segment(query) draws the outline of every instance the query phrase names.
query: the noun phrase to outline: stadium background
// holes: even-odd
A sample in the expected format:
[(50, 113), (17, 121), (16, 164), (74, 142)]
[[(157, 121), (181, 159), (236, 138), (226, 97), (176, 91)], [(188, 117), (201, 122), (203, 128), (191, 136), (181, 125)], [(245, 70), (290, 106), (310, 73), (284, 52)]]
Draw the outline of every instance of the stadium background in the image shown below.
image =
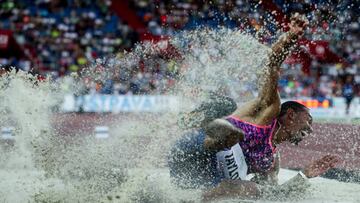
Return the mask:
[[(279, 32), (287, 30), (287, 24), (292, 13), (298, 12), (306, 15), (311, 22), (297, 49), (288, 57), (283, 65), (279, 88), (282, 100), (295, 99), (310, 107), (316, 121), (314, 134), (297, 148), (284, 145), (281, 149), (283, 156), (282, 166), (288, 168), (299, 168), (310, 161), (330, 152), (342, 155), (346, 160), (339, 168), (352, 172), (360, 169), (359, 149), (356, 145), (359, 141), (359, 126), (354, 124), (360, 116), (360, 69), (359, 16), (357, 12), (360, 6), (358, 1), (286, 0), (263, 1), (259, 2), (242, 0), (232, 1), (144, 1), (130, 0), (122, 1), (100, 0), (91, 1), (69, 0), (64, 1), (56, 0), (5, 0), (0, 3), (0, 63), (2, 67), (9, 69), (13, 67), (41, 75), (41, 78), (51, 78), (55, 80), (62, 80), (63, 76), (78, 73), (84, 79), (80, 93), (67, 95), (53, 120), (53, 125), (66, 135), (79, 132), (106, 133), (110, 127), (139, 113), (152, 114), (175, 110), (177, 98), (167, 94), (167, 90), (173, 85), (178, 72), (175, 61), (182, 56), (168, 43), (168, 39), (179, 31), (196, 29), (203, 26), (214, 28), (221, 26), (243, 30), (258, 39), (263, 44), (270, 45), (278, 38)], [(91, 65), (100, 76), (107, 70), (105, 65), (97, 59), (119, 58), (123, 57), (124, 50), (130, 53), (136, 42), (152, 41), (162, 44), (160, 54), (156, 57), (165, 58), (171, 63), (147, 65), (144, 61), (134, 66), (117, 67), (119, 71), (111, 74), (105, 81), (87, 77), (83, 70)], [(345, 97), (354, 97), (347, 113)], [(11, 133), (9, 126), (1, 126), (3, 136)], [(63, 88), (67, 89), (75, 83), (68, 78)], [(293, 160), (295, 153), (298, 158)]]

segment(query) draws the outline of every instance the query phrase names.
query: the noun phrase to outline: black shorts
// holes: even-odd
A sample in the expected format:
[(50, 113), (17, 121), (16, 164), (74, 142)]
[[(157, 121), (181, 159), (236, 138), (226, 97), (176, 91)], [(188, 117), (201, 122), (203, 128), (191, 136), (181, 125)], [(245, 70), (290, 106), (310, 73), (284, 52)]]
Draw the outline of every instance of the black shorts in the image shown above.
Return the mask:
[(217, 171), (216, 164), (216, 152), (211, 152), (205, 149), (204, 148), (205, 133), (201, 130), (194, 130), (189, 133), (185, 135), (179, 140), (175, 144), (170, 153), (168, 160), (168, 164), (170, 172), (171, 181), (180, 187), (185, 188), (200, 188), (204, 187), (206, 188), (213, 187), (219, 183), (221, 179)]

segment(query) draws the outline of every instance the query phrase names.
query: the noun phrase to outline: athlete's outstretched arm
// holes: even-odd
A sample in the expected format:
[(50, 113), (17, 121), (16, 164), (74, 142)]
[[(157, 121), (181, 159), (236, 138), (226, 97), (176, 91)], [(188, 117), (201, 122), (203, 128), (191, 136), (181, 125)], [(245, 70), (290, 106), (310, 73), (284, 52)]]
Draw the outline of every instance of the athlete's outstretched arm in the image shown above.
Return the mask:
[(208, 202), (221, 199), (227, 198), (252, 199), (259, 199), (261, 196), (261, 191), (257, 184), (255, 182), (243, 180), (223, 180), (218, 186), (214, 188), (204, 192), (202, 196), (202, 201), (204, 202)]
[(304, 168), (303, 172), (304, 178), (300, 173), (295, 176), (281, 185), (268, 185), (258, 184), (252, 181), (240, 180), (225, 180), (221, 182), (218, 186), (210, 190), (203, 193), (203, 202), (211, 201), (224, 198), (256, 199), (277, 200), (287, 200), (290, 198), (302, 198), (304, 194), (308, 191), (310, 184), (307, 179), (319, 176), (335, 166), (340, 160), (337, 156), (326, 155), (320, 159), (313, 162)]
[(296, 43), (298, 39), (302, 36), (306, 25), (308, 23), (306, 19), (298, 14), (295, 14), (291, 19), (290, 30), (282, 35), (275, 44), (271, 47), (271, 51), (269, 55), (268, 63), (266, 64), (268, 72), (267, 72), (261, 85), (258, 98), (247, 103), (238, 109), (235, 114), (240, 117), (249, 117), (254, 118), (256, 123), (267, 123), (277, 116), (280, 110), (280, 98), (279, 94), (277, 90), (278, 86), (278, 82), (280, 74), (280, 68), (282, 63), (288, 55), (291, 49)]
[(262, 107), (268, 107), (274, 104), (276, 105), (280, 104), (280, 100), (279, 95), (277, 90), (278, 86), (279, 75), (281, 65), (286, 58), (289, 54), (291, 49), (296, 43), (299, 38), (303, 35), (304, 29), (308, 22), (304, 17), (296, 13), (291, 19), (290, 30), (286, 33), (281, 36), (275, 44), (271, 47), (271, 51), (269, 55), (269, 60), (267, 66), (269, 73), (265, 76), (265, 80), (263, 84), (259, 93), (259, 100)]
[(341, 161), (338, 156), (327, 155), (313, 162), (308, 165), (303, 169), (303, 173), (301, 172), (292, 178), (281, 185), (275, 186), (268, 185), (258, 186), (261, 191), (262, 197), (266, 199), (280, 201), (288, 200), (290, 198), (296, 199), (303, 198), (305, 193), (309, 191), (310, 185), (308, 178), (311, 178), (319, 176), (323, 174), (330, 169), (335, 167), (335, 165)]

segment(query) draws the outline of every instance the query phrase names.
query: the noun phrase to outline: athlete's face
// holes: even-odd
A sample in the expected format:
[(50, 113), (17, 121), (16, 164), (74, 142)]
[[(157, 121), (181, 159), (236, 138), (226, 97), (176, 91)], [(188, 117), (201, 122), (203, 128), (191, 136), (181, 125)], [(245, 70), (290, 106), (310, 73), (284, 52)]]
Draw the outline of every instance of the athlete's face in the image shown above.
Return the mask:
[(290, 121), (287, 127), (289, 134), (289, 136), (288, 141), (292, 143), (297, 145), (303, 138), (313, 132), (312, 124), (313, 120), (308, 110), (304, 110), (304, 111), (297, 112), (293, 111), (289, 113), (292, 115), (289, 115), (289, 121)]

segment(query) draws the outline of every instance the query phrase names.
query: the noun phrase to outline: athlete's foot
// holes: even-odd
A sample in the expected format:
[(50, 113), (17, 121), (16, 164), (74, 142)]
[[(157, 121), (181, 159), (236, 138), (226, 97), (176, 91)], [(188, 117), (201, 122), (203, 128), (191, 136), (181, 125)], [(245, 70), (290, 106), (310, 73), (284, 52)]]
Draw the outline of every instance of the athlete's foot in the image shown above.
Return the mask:
[(205, 118), (205, 116), (203, 112), (199, 112), (191, 111), (193, 112), (187, 113), (180, 115), (180, 119), (178, 120), (178, 124), (180, 128), (184, 129), (193, 128), (198, 128), (201, 126), (202, 122)]
[(194, 110), (181, 116), (178, 123), (181, 128), (196, 128), (201, 127), (214, 120), (231, 114), (236, 110), (237, 106), (234, 100), (229, 97), (213, 93), (210, 93), (209, 100), (203, 103)]

